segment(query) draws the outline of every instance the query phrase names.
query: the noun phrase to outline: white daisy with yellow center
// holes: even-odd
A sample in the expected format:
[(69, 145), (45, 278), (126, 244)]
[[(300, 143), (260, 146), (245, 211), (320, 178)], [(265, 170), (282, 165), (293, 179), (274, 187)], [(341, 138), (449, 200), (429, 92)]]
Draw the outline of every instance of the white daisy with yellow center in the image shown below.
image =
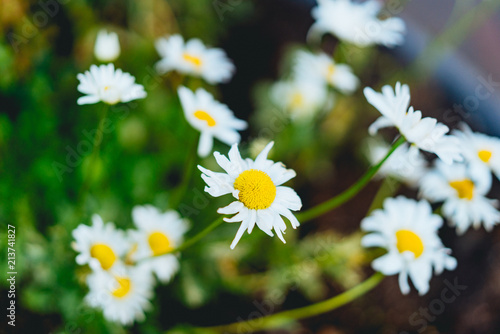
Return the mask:
[(247, 128), (247, 122), (243, 120), (236, 118), (231, 110), (225, 105), (215, 100), (212, 95), (205, 90), (200, 88), (194, 92), (182, 86), (178, 88), (179, 97), (186, 118), (189, 123), (201, 133), (198, 148), (198, 156), (205, 157), (211, 153), (213, 146), (213, 138), (216, 138), (228, 145), (232, 145), (240, 141), (240, 135), (236, 130), (243, 130)]
[(113, 105), (122, 102), (128, 102), (137, 99), (145, 98), (147, 95), (142, 85), (135, 83), (135, 78), (128, 73), (124, 73), (121, 69), (115, 69), (113, 64), (99, 66), (93, 65), (90, 67), (90, 71), (87, 71), (83, 74), (78, 74), (77, 77), (80, 83), (77, 87), (78, 91), (87, 95), (81, 97), (77, 100), (77, 104), (81, 105), (86, 104), (93, 104), (101, 101), (107, 104)]
[(89, 292), (84, 300), (92, 307), (101, 309), (105, 318), (109, 321), (116, 322), (125, 325), (130, 325), (135, 321), (143, 321), (145, 317), (144, 311), (153, 308), (149, 300), (153, 297), (153, 279), (149, 271), (145, 271), (138, 267), (123, 267), (112, 272), (98, 271), (94, 272), (87, 277), (87, 283), (89, 288)]
[(491, 231), (494, 225), (500, 223), (500, 213), (496, 208), (499, 204), (497, 200), (488, 199), (486, 196), (491, 188), (492, 180), (491, 174), (486, 168), (478, 168), (474, 165), (458, 164), (448, 165), (438, 162), (435, 169), (429, 172), (421, 181), (421, 195), (432, 202), (443, 202), (442, 213), (450, 222), (452, 226), (456, 226), (458, 234), (462, 234), (472, 226), (476, 229), (483, 225), (487, 231)]
[(415, 145), (422, 150), (436, 154), (442, 160), (449, 164), (455, 161), (462, 161), (461, 149), (457, 138), (450, 135), (445, 135), (450, 131), (447, 126), (430, 117), (422, 117), (421, 111), (415, 111), (413, 107), (409, 107), (410, 99), (410, 93), (408, 85), (402, 85), (398, 82), (394, 89), (388, 85), (383, 86), (381, 94), (368, 87), (364, 89), (365, 96), (369, 103), (373, 105), (382, 115), (370, 126), (369, 131), (372, 136), (381, 128), (395, 126), (407, 141)]
[(266, 158), (274, 143), (270, 142), (255, 160), (241, 158), (237, 145), (233, 145), (228, 154), (229, 159), (218, 152), (214, 153), (217, 163), (224, 169), (225, 173), (214, 172), (199, 166), (198, 167), (202, 172), (202, 177), (206, 184), (205, 191), (216, 198), (231, 193), (236, 200), (227, 206), (219, 209), (218, 214), (236, 214), (230, 218), (223, 218), (227, 222), (242, 222), (230, 247), (234, 249), (246, 229), (250, 234), (256, 224), (267, 235), (274, 236), (272, 229), (285, 244), (283, 234), (287, 227), (281, 216), (287, 217), (294, 229), (300, 224), (291, 211), (299, 211), (302, 206), (301, 200), (294, 190), (281, 185), (296, 176), (295, 171), (288, 169), (281, 163), (276, 163)]
[(309, 29), (308, 40), (318, 40), (323, 33), (330, 33), (345, 41), (360, 47), (378, 44), (388, 47), (392, 47), (403, 44), (404, 40), (403, 35), (405, 31), (405, 24), (402, 19), (393, 17), (381, 20), (378, 17), (382, 5), (379, 1), (371, 0), (361, 3), (354, 2), (350, 0), (318, 0), (318, 6), (313, 8), (311, 13), (316, 22)]
[(455, 129), (454, 134), (460, 139), (460, 143), (463, 151), (463, 154), (467, 161), (473, 164), (483, 165), (490, 169), (500, 181), (500, 138), (488, 136), (482, 133), (473, 132), (466, 123), (461, 123), (461, 131)]
[(122, 231), (116, 229), (114, 223), (104, 223), (101, 217), (96, 214), (92, 216), (92, 226), (80, 224), (72, 233), (73, 237), (76, 241), (72, 245), (75, 251), (79, 253), (76, 258), (76, 262), (80, 265), (88, 264), (93, 270), (110, 270), (121, 265), (121, 257), (125, 255), (130, 246), (128, 241)]
[(99, 61), (104, 62), (112, 62), (118, 58), (120, 54), (120, 45), (117, 33), (112, 32), (108, 32), (103, 29), (98, 32), (97, 37), (95, 42), (94, 51), (95, 56)]
[(359, 79), (353, 74), (352, 70), (348, 65), (335, 63), (332, 58), (324, 53), (314, 53), (303, 51), (297, 51), (295, 58), (295, 62), (293, 70), (295, 76), (299, 82), (301, 78), (311, 78), (332, 86), (344, 94), (351, 94), (356, 90), (359, 84)]
[(396, 198), (389, 198), (384, 201), (383, 208), (376, 210), (369, 216), (363, 219), (361, 229), (369, 233), (362, 238), (361, 242), (364, 247), (380, 247), (386, 249), (388, 253), (372, 261), (372, 267), (385, 275), (392, 275), (399, 274), (399, 285), (403, 294), (410, 293), (409, 277), (419, 294), (423, 295), (428, 292), (433, 269), (437, 276), (445, 269), (452, 270), (456, 268), (456, 259), (450, 256), (451, 251), (444, 247), (437, 233), (443, 222), (441, 217), (432, 213), (431, 205), (426, 201), (417, 201), (400, 196)]
[(182, 244), (183, 236), (187, 230), (189, 225), (187, 220), (181, 218), (179, 214), (175, 211), (160, 212), (156, 207), (150, 205), (134, 207), (132, 213), (133, 221), (138, 230), (129, 230), (129, 235), (134, 248), (130, 255), (131, 259), (138, 262), (137, 266), (144, 270), (155, 274), (161, 282), (168, 282), (179, 269), (179, 263), (176, 255), (168, 253)]
[(163, 74), (174, 70), (186, 74), (201, 77), (209, 83), (213, 84), (227, 82), (230, 80), (235, 70), (235, 67), (232, 62), (227, 56), (224, 50), (217, 48), (208, 48), (198, 39), (191, 39), (185, 42), (182, 36), (176, 34), (165, 38), (160, 38), (156, 40), (155, 46), (162, 59), (156, 63), (156, 68), (159, 73)]

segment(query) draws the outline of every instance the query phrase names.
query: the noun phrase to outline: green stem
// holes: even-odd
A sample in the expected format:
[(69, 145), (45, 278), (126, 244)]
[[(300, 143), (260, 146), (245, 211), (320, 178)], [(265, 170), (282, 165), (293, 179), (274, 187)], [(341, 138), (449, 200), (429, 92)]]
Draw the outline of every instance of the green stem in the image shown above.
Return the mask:
[(294, 321), (322, 314), (336, 309), (362, 296), (377, 286), (385, 276), (380, 273), (375, 273), (371, 277), (354, 287), (336, 296), (321, 302), (300, 308), (284, 311), (271, 315), (247, 321), (212, 327), (200, 328), (202, 330), (224, 333), (232, 333), (253, 332), (268, 329), (280, 327)]
[(184, 171), (183, 178), (180, 184), (176, 190), (174, 195), (173, 195), (169, 205), (170, 208), (175, 209), (179, 206), (189, 186), (192, 176), (194, 172), (194, 166), (196, 165), (197, 153), (197, 149), (199, 138), (199, 136), (195, 136), (191, 148), (188, 153), (183, 171)]
[(392, 146), (387, 154), (380, 162), (373, 166), (354, 184), (349, 188), (340, 194), (324, 202), (319, 204), (312, 208), (296, 215), (297, 219), (301, 222), (305, 222), (315, 218), (341, 205), (349, 200), (357, 194), (364, 188), (377, 172), (383, 164), (398, 147), (405, 142), (405, 138), (401, 136)]

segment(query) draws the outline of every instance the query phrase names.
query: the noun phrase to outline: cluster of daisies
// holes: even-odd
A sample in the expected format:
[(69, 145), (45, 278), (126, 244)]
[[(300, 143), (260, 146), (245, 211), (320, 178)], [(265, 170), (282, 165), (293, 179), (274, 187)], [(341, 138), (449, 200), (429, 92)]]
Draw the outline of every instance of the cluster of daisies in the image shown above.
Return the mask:
[[(395, 127), (405, 140), (381, 167), (378, 175), (394, 177), (420, 190), (420, 201), (401, 197), (386, 199), (382, 209), (376, 210), (362, 221), (361, 228), (368, 233), (362, 239), (363, 247), (382, 247), (388, 252), (374, 261), (372, 267), (386, 275), (398, 274), (401, 291), (405, 294), (410, 291), (409, 278), (420, 294), (427, 293), (432, 274), (455, 269), (457, 262), (437, 235), (444, 219), (434, 212), (430, 203), (441, 203), (440, 212), (461, 234), (471, 226), (488, 230), (500, 222), (497, 202), (486, 197), (492, 185), (492, 172), (500, 178), (500, 140), (470, 130), (466, 125), (451, 133), (447, 126), (411, 107), (408, 85), (398, 83), (394, 86), (383, 86), (380, 92), (367, 87), (363, 90), (367, 101), (382, 114), (367, 130), (373, 136), (382, 128)], [(86, 299), (89, 304), (102, 310), (107, 319), (125, 324), (144, 318), (144, 311), (148, 309), (155, 281), (168, 282), (179, 268), (178, 256), (175, 252), (188, 228), (188, 223), (175, 211), (162, 212), (151, 206), (134, 207), (132, 214), (136, 229), (123, 232), (94, 215), (92, 226), (80, 225), (73, 232), (77, 264), (89, 266), (93, 271), (87, 278), (89, 293)], [(255, 226), (270, 236), (277, 235), (282, 242), (288, 224), (295, 228), (300, 225), (293, 212), (302, 208), (301, 199), (293, 189), (283, 185), (297, 175), (294, 171), (268, 158), (273, 142), (268, 143), (255, 159), (243, 158), (239, 151), (240, 131), (246, 129), (247, 123), (235, 116), (232, 110), (203, 88), (194, 91), (180, 84), (176, 91), (187, 122), (200, 133), (198, 156), (207, 158), (213, 150), (213, 138), (231, 146), (227, 156), (217, 152), (212, 153), (223, 171), (217, 172), (198, 166), (206, 185), (205, 191), (213, 197), (232, 195), (233, 201), (218, 209), (218, 213), (232, 216), (223, 218), (228, 223), (240, 223), (230, 249), (234, 248), (245, 232), (251, 233)], [(292, 76), (276, 83), (269, 91), (275, 103), (297, 120), (311, 119), (316, 112), (333, 107), (334, 92), (352, 94), (361, 85), (349, 65), (335, 63), (330, 56), (319, 51), (313, 52), (301, 50), (294, 55)], [(403, 43), (404, 22), (398, 18), (379, 19), (380, 3), (374, 0), (358, 4), (347, 0), (320, 0), (312, 12), (315, 21), (308, 35), (309, 40), (317, 40), (324, 33), (333, 34), (343, 41), (362, 47), (375, 44), (391, 47)], [(207, 48), (199, 39), (184, 40), (179, 34), (157, 39), (155, 46), (161, 59), (155, 64), (159, 75), (167, 75), (172, 72), (202, 78), (208, 85), (230, 81), (236, 67), (221, 48)], [(86, 95), (78, 99), (77, 104), (91, 104), (101, 102), (111, 105), (147, 97), (143, 86), (136, 83), (134, 77), (110, 64), (100, 66), (92, 65), (89, 71), (78, 75), (78, 90)], [(95, 47), (96, 59), (110, 63), (119, 56), (120, 49), (117, 35), (100, 32)], [(373, 137), (370, 143), (370, 157), (376, 163), (386, 155), (391, 146), (379, 138)], [(430, 167), (422, 151), (436, 155), (434, 167)]]

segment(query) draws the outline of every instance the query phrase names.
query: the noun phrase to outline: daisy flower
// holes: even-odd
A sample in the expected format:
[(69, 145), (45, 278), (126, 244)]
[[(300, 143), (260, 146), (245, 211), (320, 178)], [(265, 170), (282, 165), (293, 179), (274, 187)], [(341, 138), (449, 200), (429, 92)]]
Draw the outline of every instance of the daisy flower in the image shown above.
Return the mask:
[[(427, 162), (423, 155), (417, 147), (405, 143), (397, 148), (384, 163), (376, 174), (381, 177), (385, 177), (389, 176), (394, 178), (411, 186), (417, 186), (420, 180), (426, 172)], [(390, 149), (390, 145), (381, 139), (370, 138), (367, 144), (367, 156), (371, 164), (375, 165), (385, 157)]]
[(73, 248), (79, 253), (76, 258), (76, 262), (80, 265), (88, 264), (93, 270), (109, 270), (120, 264), (120, 258), (128, 251), (129, 244), (122, 231), (116, 229), (114, 223), (104, 223), (102, 219), (98, 214), (92, 215), (92, 226), (80, 224), (72, 233), (74, 239)]
[(121, 69), (115, 69), (113, 64), (99, 66), (93, 65), (90, 67), (90, 71), (87, 71), (83, 74), (78, 74), (77, 77), (80, 83), (77, 88), (79, 92), (87, 95), (82, 97), (77, 100), (77, 104), (81, 105), (86, 104), (93, 104), (100, 101), (112, 105), (122, 102), (127, 102), (146, 97), (146, 93), (142, 85), (135, 83), (135, 78), (128, 73), (124, 73)]
[(491, 231), (494, 225), (500, 223), (500, 213), (496, 208), (499, 202), (485, 197), (491, 188), (492, 180), (491, 174), (488, 170), (477, 165), (455, 164), (451, 165), (446, 165), (438, 162), (435, 169), (429, 172), (421, 181), (421, 195), (432, 202), (443, 202), (442, 211), (443, 215), (448, 218), (452, 226), (457, 226), (457, 234), (463, 234), (471, 225), (476, 229), (483, 225), (487, 231)]
[(460, 139), (460, 144), (462, 148), (462, 152), (467, 161), (473, 164), (477, 164), (486, 166), (495, 174), (498, 179), (500, 179), (500, 139), (495, 137), (491, 137), (484, 134), (472, 131), (467, 124), (463, 123), (461, 125), (461, 130), (454, 130), (453, 134)]
[(444, 269), (451, 270), (455, 269), (457, 263), (455, 258), (450, 256), (451, 251), (444, 247), (437, 233), (442, 224), (442, 218), (432, 213), (431, 205), (426, 201), (417, 201), (400, 196), (396, 198), (389, 198), (384, 201), (383, 208), (376, 210), (368, 217), (364, 218), (361, 224), (361, 229), (370, 233), (362, 238), (361, 242), (364, 247), (379, 247), (387, 249), (387, 253), (372, 262), (372, 267), (385, 275), (392, 275), (399, 274), (399, 285), (403, 294), (408, 294), (410, 290), (408, 279), (409, 277), (421, 296), (429, 291), (429, 282), (432, 276), (432, 270), (438, 276)]
[(224, 50), (217, 48), (208, 48), (198, 39), (190, 39), (185, 43), (182, 36), (176, 34), (166, 38), (158, 38), (155, 44), (157, 50), (162, 59), (156, 63), (156, 70), (161, 74), (174, 70), (182, 73), (201, 77), (208, 82), (212, 84), (224, 82), (228, 82), (231, 78), (235, 70), (233, 63), (227, 56)]
[(333, 101), (329, 101), (326, 88), (321, 81), (316, 78), (309, 77), (293, 80), (275, 82), (271, 88), (270, 95), (271, 100), (276, 106), (289, 113), (292, 119), (300, 121), (313, 118), (317, 113), (326, 109), (332, 105)]
[(149, 310), (152, 306), (149, 300), (153, 295), (153, 281), (150, 273), (135, 267), (124, 267), (119, 270), (117, 270), (112, 273), (100, 270), (92, 273), (87, 278), (87, 283), (89, 288), (89, 292), (85, 298), (86, 302), (92, 307), (102, 309), (105, 318), (110, 321), (120, 323), (123, 325), (130, 325), (135, 321), (141, 321), (145, 319), (144, 311)]
[(233, 250), (246, 229), (250, 235), (255, 225), (270, 236), (274, 236), (272, 229), (285, 244), (283, 234), (287, 227), (281, 216), (287, 217), (294, 229), (300, 224), (290, 210), (297, 211), (301, 209), (302, 205), (301, 200), (294, 190), (281, 185), (296, 176), (295, 171), (288, 169), (281, 163), (276, 163), (266, 158), (274, 143), (270, 142), (254, 160), (248, 159), (243, 160), (236, 145), (232, 146), (228, 154), (229, 159), (218, 152), (213, 153), (217, 162), (225, 171), (225, 173), (214, 172), (199, 166), (198, 167), (202, 172), (202, 177), (206, 184), (205, 191), (211, 195), (217, 197), (231, 193), (236, 200), (227, 206), (217, 210), (219, 214), (236, 214), (230, 218), (223, 218), (227, 222), (242, 222), (230, 247)]
[(405, 31), (405, 25), (403, 20), (399, 18), (389, 18), (382, 20), (377, 17), (381, 8), (381, 2), (374, 0), (370, 0), (363, 3), (356, 3), (349, 0), (318, 0), (318, 6), (313, 8), (311, 13), (316, 22), (311, 27), (308, 34), (308, 39), (318, 39), (323, 33), (330, 33), (336, 36), (340, 39), (360, 47), (363, 47), (375, 44), (380, 44), (391, 48), (404, 42), (403, 35)]
[(410, 97), (410, 93), (408, 85), (401, 85), (398, 81), (394, 90), (390, 85), (383, 86), (381, 94), (368, 87), (364, 88), (364, 94), (368, 102), (374, 106), (382, 115), (370, 126), (369, 131), (372, 136), (381, 128), (395, 126), (408, 142), (412, 143), (422, 150), (434, 153), (442, 160), (449, 164), (455, 161), (462, 161), (461, 149), (457, 137), (446, 135), (449, 131), (449, 128), (435, 119), (430, 117), (422, 117), (421, 111), (415, 111), (413, 107), (409, 107)]
[(190, 125), (201, 132), (198, 148), (198, 155), (205, 158), (212, 150), (214, 137), (229, 145), (240, 142), (240, 135), (236, 130), (243, 130), (247, 128), (247, 123), (243, 120), (236, 118), (233, 113), (226, 105), (216, 101), (210, 93), (201, 88), (197, 89), (194, 93), (186, 87), (181, 86), (178, 89), (179, 98), (186, 118)]
[(294, 71), (295, 78), (306, 78), (311, 77), (331, 86), (336, 88), (344, 94), (350, 94), (359, 86), (359, 80), (353, 73), (351, 68), (347, 65), (343, 64), (336, 64), (331, 57), (323, 53), (314, 54), (310, 52), (302, 51), (298, 51), (295, 58)]
[(182, 242), (184, 233), (188, 230), (188, 222), (182, 219), (176, 211), (169, 211), (162, 213), (155, 207), (148, 205), (146, 206), (135, 206), (132, 213), (134, 223), (137, 229), (129, 231), (130, 238), (134, 245), (134, 251), (131, 256), (132, 259), (139, 262), (138, 266), (147, 271), (154, 273), (162, 283), (168, 282), (180, 267), (176, 255), (166, 253), (178, 247)]
[(94, 50), (95, 57), (102, 62), (112, 62), (118, 58), (120, 54), (120, 45), (117, 33), (112, 32), (108, 33), (106, 30), (102, 29), (98, 33), (95, 43)]

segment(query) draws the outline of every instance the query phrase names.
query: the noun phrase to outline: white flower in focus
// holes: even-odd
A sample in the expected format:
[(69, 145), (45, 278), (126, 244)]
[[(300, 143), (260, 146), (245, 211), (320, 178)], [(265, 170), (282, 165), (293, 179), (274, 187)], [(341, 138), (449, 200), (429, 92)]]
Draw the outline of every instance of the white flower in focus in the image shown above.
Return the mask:
[(318, 39), (323, 33), (330, 33), (336, 36), (340, 39), (353, 44), (359, 47), (363, 47), (375, 44), (380, 44), (389, 47), (400, 45), (404, 42), (403, 35), (405, 31), (405, 24), (403, 20), (399, 18), (389, 18), (382, 20), (377, 18), (382, 5), (379, 1), (374, 0), (370, 0), (363, 3), (356, 3), (349, 0), (318, 0), (318, 6), (313, 8), (311, 13), (316, 22), (311, 27), (308, 34), (308, 39)]
[(74, 240), (73, 248), (79, 253), (76, 258), (76, 262), (80, 265), (88, 264), (93, 270), (109, 270), (121, 264), (120, 258), (128, 251), (129, 244), (123, 232), (116, 229), (114, 223), (104, 223), (102, 219), (98, 214), (92, 215), (92, 226), (80, 224), (72, 233)]
[(363, 247), (379, 247), (387, 249), (387, 253), (371, 262), (373, 269), (387, 275), (399, 274), (399, 285), (403, 294), (408, 294), (410, 290), (408, 279), (409, 277), (421, 296), (429, 291), (429, 282), (432, 276), (432, 270), (438, 275), (445, 269), (450, 270), (455, 269), (457, 263), (455, 258), (449, 255), (451, 251), (444, 247), (437, 233), (442, 224), (442, 217), (432, 213), (431, 207), (428, 202), (423, 200), (418, 202), (401, 196), (396, 198), (389, 198), (384, 201), (383, 209), (376, 210), (369, 216), (363, 219), (361, 226), (362, 230), (370, 233), (364, 236), (361, 241)]
[(98, 33), (95, 43), (94, 50), (95, 57), (102, 62), (112, 62), (118, 58), (120, 54), (120, 45), (117, 33), (112, 32), (108, 33), (106, 30), (102, 29)]
[(198, 148), (198, 155), (205, 158), (212, 150), (214, 137), (229, 145), (239, 143), (240, 139), (240, 135), (236, 130), (244, 130), (247, 126), (246, 122), (235, 117), (233, 113), (226, 105), (216, 101), (210, 93), (201, 88), (194, 92), (182, 86), (178, 88), (179, 97), (186, 118), (190, 125), (201, 132)]
[(332, 86), (336, 88), (344, 94), (350, 94), (359, 86), (359, 80), (353, 73), (351, 68), (347, 65), (343, 64), (336, 64), (331, 57), (323, 53), (314, 54), (310, 52), (298, 51), (295, 58), (294, 71), (294, 75), (299, 81), (303, 78), (311, 78)]
[[(383, 177), (390, 176), (413, 187), (417, 186), (426, 171), (427, 163), (423, 155), (417, 147), (404, 143), (395, 150), (384, 163), (377, 173), (378, 176)], [(367, 154), (369, 162), (374, 165), (378, 163), (386, 156), (390, 149), (390, 145), (381, 139), (369, 138), (367, 145)]]
[(90, 67), (90, 71), (87, 71), (83, 74), (78, 74), (77, 77), (80, 83), (77, 87), (78, 91), (87, 95), (81, 97), (77, 100), (77, 104), (81, 105), (86, 104), (93, 104), (100, 101), (112, 105), (121, 102), (128, 102), (137, 99), (143, 98), (147, 95), (142, 85), (135, 83), (135, 78), (128, 73), (124, 73), (121, 69), (115, 69), (113, 64), (99, 66), (93, 65)]
[(234, 249), (246, 229), (250, 235), (255, 225), (269, 236), (273, 236), (273, 229), (281, 240), (285, 243), (283, 236), (286, 226), (282, 216), (287, 217), (294, 229), (300, 224), (290, 210), (297, 211), (301, 209), (302, 205), (300, 198), (292, 188), (281, 185), (296, 176), (295, 171), (288, 169), (281, 163), (276, 163), (266, 158), (274, 143), (270, 142), (255, 160), (241, 158), (237, 145), (233, 145), (229, 152), (229, 159), (217, 152), (213, 153), (218, 163), (226, 172), (224, 173), (213, 172), (200, 166), (197, 167), (202, 171), (202, 177), (206, 184), (205, 191), (211, 195), (217, 197), (231, 193), (236, 200), (227, 206), (219, 209), (218, 214), (236, 214), (230, 218), (223, 218), (227, 222), (242, 222), (230, 247)]
[(413, 107), (409, 107), (410, 99), (410, 93), (408, 85), (402, 85), (398, 82), (394, 89), (388, 85), (383, 86), (381, 93), (376, 92), (372, 89), (367, 87), (363, 90), (367, 101), (375, 107), (382, 115), (370, 126), (369, 131), (372, 136), (381, 128), (395, 126), (408, 142), (412, 143), (422, 150), (434, 153), (443, 161), (450, 164), (454, 161), (462, 161), (461, 149), (457, 138), (450, 135), (445, 135), (450, 131), (447, 126), (430, 117), (422, 117), (421, 111), (415, 111)]
[(436, 168), (428, 173), (421, 181), (421, 195), (432, 202), (444, 202), (442, 209), (443, 215), (448, 218), (452, 226), (457, 226), (457, 234), (462, 234), (472, 226), (476, 229), (483, 225), (487, 231), (491, 231), (494, 225), (500, 223), (500, 213), (496, 208), (499, 202), (485, 197), (491, 188), (492, 180), (491, 174), (488, 169), (477, 165), (469, 165), (456, 163), (452, 165), (447, 165), (438, 161)]
[(466, 160), (472, 164), (477, 164), (487, 166), (496, 176), (500, 181), (500, 138), (488, 136), (482, 133), (474, 132), (471, 130), (467, 124), (463, 123), (461, 126), (461, 131), (457, 130), (452, 131), (454, 135), (459, 138), (462, 149), (462, 152)]
[(161, 74), (174, 70), (182, 73), (201, 77), (211, 84), (227, 82), (230, 80), (235, 70), (233, 63), (227, 56), (224, 50), (217, 48), (208, 48), (198, 39), (190, 39), (185, 43), (183, 37), (177, 34), (164, 38), (157, 39), (155, 45), (158, 52), (162, 59), (156, 63), (156, 70)]
[(134, 248), (135, 250), (131, 255), (132, 260), (140, 262), (136, 265), (143, 270), (154, 273), (160, 281), (164, 283), (169, 281), (179, 268), (179, 263), (175, 254), (166, 254), (181, 245), (184, 233), (188, 230), (188, 222), (182, 219), (176, 211), (169, 211), (162, 213), (155, 207), (149, 205), (134, 207), (132, 212), (133, 220), (137, 230), (129, 230), (130, 240), (135, 244)]
[(102, 309), (105, 318), (110, 321), (120, 323), (123, 325), (130, 325), (135, 321), (142, 321), (146, 318), (144, 312), (152, 307), (149, 299), (152, 298), (153, 280), (150, 272), (134, 267), (124, 267), (112, 272), (98, 271), (94, 272), (87, 277), (87, 283), (89, 288), (89, 292), (84, 300), (92, 307), (98, 308)]
[(292, 120), (301, 121), (310, 119), (320, 112), (332, 106), (333, 101), (329, 100), (326, 88), (321, 81), (316, 78), (304, 78), (288, 81), (279, 81), (273, 84), (270, 93), (270, 97), (273, 103), (280, 108), (290, 114)]

